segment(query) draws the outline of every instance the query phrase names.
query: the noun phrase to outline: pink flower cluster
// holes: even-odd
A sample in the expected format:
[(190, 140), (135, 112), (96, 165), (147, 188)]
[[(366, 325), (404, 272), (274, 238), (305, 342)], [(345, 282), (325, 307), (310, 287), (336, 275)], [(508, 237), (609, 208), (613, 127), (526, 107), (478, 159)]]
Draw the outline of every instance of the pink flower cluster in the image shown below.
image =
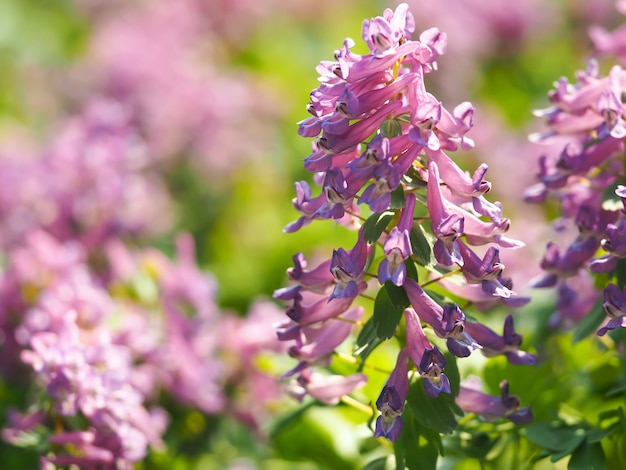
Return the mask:
[[(514, 293), (499, 258), (500, 248), (516, 248), (523, 244), (506, 236), (510, 223), (502, 214), (502, 204), (485, 199), (492, 185), (484, 179), (488, 166), (482, 163), (471, 176), (460, 168), (447, 152), (470, 149), (474, 142), (466, 135), (472, 126), (474, 107), (466, 101), (450, 111), (425, 88), (424, 77), (438, 68), (436, 61), (446, 48), (446, 35), (435, 28), (424, 31), (417, 42), (411, 39), (415, 24), (406, 4), (402, 4), (394, 11), (387, 9), (382, 16), (363, 22), (362, 37), (371, 52), (362, 56), (351, 51), (355, 43), (348, 38), (335, 54), (335, 61), (323, 61), (318, 67), (320, 86), (312, 91), (307, 109), (312, 116), (298, 123), (300, 136), (314, 137), (312, 152), (303, 162), (306, 169), (316, 173), (315, 180), (322, 188), (315, 198), (307, 182), (298, 181), (293, 205), (302, 216), (284, 229), (293, 232), (317, 219), (333, 219), (358, 229), (357, 243), (350, 249), (336, 248), (331, 258), (309, 269), (303, 254), (294, 255), (295, 266), (287, 272), (293, 284), (275, 292), (275, 297), (287, 303), (288, 320), (278, 327), (279, 339), (290, 342), (289, 354), (300, 362), (283, 377), (294, 377), (301, 391), (327, 403), (335, 401), (363, 383), (361, 372), (345, 377), (318, 374), (310, 369), (329, 364), (336, 348), (346, 340), (355, 325), (363, 325), (364, 307), (351, 307), (355, 300), (369, 289), (378, 289), (376, 304), (395, 297), (396, 311), (377, 312), (363, 328), (374, 328), (379, 342), (398, 334), (396, 326), (404, 317), (407, 336), (397, 336), (402, 348), (395, 367), (376, 404), (381, 413), (377, 422), (375, 435), (398, 439), (408, 383), (407, 375), (412, 361), (430, 397), (453, 392), (444, 371), (446, 360), (437, 345), (443, 340), (452, 355), (466, 358), (473, 350), (485, 348), (490, 354), (504, 354), (515, 364), (533, 364), (534, 356), (517, 351), (522, 337), (515, 333), (510, 319), (503, 338), (479, 323), (469, 326), (464, 313), (456, 304), (437, 301), (424, 287), (450, 277), (461, 287), (454, 294), (480, 304), (518, 306), (529, 300)], [(368, 205), (370, 216), (362, 219), (359, 205)], [(480, 343), (467, 333), (472, 329)], [(382, 247), (382, 259), (374, 253)], [(366, 279), (377, 279), (376, 287)]]
[[(252, 324), (216, 306), (216, 280), (197, 266), (192, 236), (184, 234), (177, 237), (177, 258), (174, 262), (158, 251), (138, 248), (151, 236), (169, 228), (171, 215), (161, 173), (155, 170), (148, 143), (142, 138), (129, 110), (115, 101), (96, 100), (61, 126), (49, 147), (28, 159), (18, 154), (0, 158), (0, 247), (6, 254), (0, 273), (0, 325), (2, 336), (0, 371), (6, 379), (29, 389), (29, 407), (22, 413), (14, 411), (2, 435), (6, 441), (19, 445), (35, 435), (42, 439), (42, 468), (77, 465), (82, 468), (130, 469), (147, 455), (149, 447), (158, 448), (168, 423), (167, 409), (161, 406), (161, 397), (206, 414), (228, 414), (258, 430), (281, 395), (274, 379), (258, 368), (254, 357), (259, 351), (281, 351), (271, 325), (282, 313), (269, 302), (253, 305)], [(259, 390), (264, 392), (249, 401), (249, 395)]]
[[(558, 145), (559, 154), (547, 152), (541, 156), (537, 183), (526, 191), (527, 201), (542, 202), (551, 197), (558, 198), (562, 214), (554, 225), (559, 231), (572, 234), (570, 244), (549, 243), (541, 263), (544, 274), (533, 281), (535, 287), (556, 287), (558, 295), (557, 306), (554, 323), (575, 324), (587, 314), (602, 295), (594, 284), (593, 274), (604, 273), (620, 285), (610, 284), (604, 290), (603, 308), (608, 316), (597, 334), (604, 335), (608, 330), (626, 325), (621, 278), (626, 252), (625, 238), (626, 222), (624, 205), (626, 176), (623, 160), (624, 142), (626, 135), (626, 109), (622, 101), (626, 88), (626, 71), (618, 65), (614, 66), (606, 76), (601, 75), (596, 60), (591, 60), (587, 70), (578, 72), (574, 84), (563, 78), (555, 83), (555, 89), (548, 95), (552, 106), (536, 113), (545, 120), (548, 130), (532, 136), (533, 140)], [(599, 30), (592, 30), (592, 37), (602, 53), (619, 50), (620, 37), (617, 33), (612, 39), (599, 37)]]

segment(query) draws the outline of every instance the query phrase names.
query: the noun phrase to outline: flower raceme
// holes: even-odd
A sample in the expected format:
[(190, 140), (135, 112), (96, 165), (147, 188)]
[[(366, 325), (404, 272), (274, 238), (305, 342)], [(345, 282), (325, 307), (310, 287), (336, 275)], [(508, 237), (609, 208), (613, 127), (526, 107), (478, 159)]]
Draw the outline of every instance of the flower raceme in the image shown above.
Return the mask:
[[(586, 70), (577, 72), (574, 84), (561, 77), (549, 95), (550, 107), (535, 113), (546, 121), (548, 130), (530, 137), (538, 143), (559, 143), (557, 155), (547, 152), (540, 158), (536, 184), (527, 189), (525, 196), (529, 202), (542, 202), (553, 196), (561, 202), (561, 214), (557, 227), (562, 231), (569, 228), (572, 233), (570, 244), (548, 243), (541, 265), (544, 273), (532, 281), (534, 287), (557, 287), (557, 311), (552, 323), (568, 326), (576, 323), (586, 316), (594, 303), (599, 303), (604, 295), (603, 307), (607, 317), (604, 325), (596, 332), (602, 336), (609, 330), (625, 326), (621, 316), (610, 306), (624, 287), (622, 273), (626, 266), (623, 261), (626, 257), (626, 222), (623, 197), (626, 178), (623, 156), (626, 133), (626, 110), (623, 99), (626, 88), (626, 72), (620, 65), (614, 65), (606, 76), (601, 76), (597, 60), (591, 60)], [(598, 55), (616, 52), (621, 40), (619, 36), (603, 36), (596, 27), (590, 32)], [(610, 284), (601, 291), (593, 280), (599, 274), (617, 279), (619, 286)]]
[[(466, 135), (473, 125), (474, 107), (466, 101), (450, 111), (425, 88), (424, 77), (437, 69), (436, 61), (446, 50), (446, 35), (435, 28), (423, 32), (417, 41), (411, 39), (415, 22), (405, 3), (393, 10), (385, 10), (383, 15), (363, 22), (362, 37), (371, 52), (361, 55), (351, 52), (355, 42), (347, 38), (332, 61), (322, 61), (318, 67), (320, 86), (311, 92), (307, 111), (312, 115), (299, 123), (299, 135), (313, 139), (312, 153), (303, 160), (305, 168), (314, 173), (321, 192), (316, 197), (306, 181), (297, 182), (293, 205), (301, 216), (284, 228), (287, 233), (296, 231), (316, 220), (329, 219), (358, 230), (356, 243), (351, 249), (336, 248), (331, 257), (310, 268), (303, 253), (294, 256), (294, 266), (287, 271), (291, 284), (275, 291), (274, 297), (286, 303), (286, 320), (276, 327), (279, 340), (289, 342), (289, 353), (300, 362), (282, 376), (291, 381), (292, 394), (301, 400), (307, 394), (325, 403), (335, 403), (364, 384), (363, 363), (376, 346), (392, 336), (401, 348), (395, 366), (375, 405), (380, 412), (373, 434), (395, 440), (400, 436), (406, 396), (415, 378), (422, 377), (423, 391), (430, 400), (446, 394), (453, 399), (459, 392), (458, 382), (452, 383), (445, 373), (446, 364), (481, 348), (487, 356), (503, 354), (514, 364), (534, 364), (534, 356), (520, 351), (521, 336), (513, 330), (512, 318), (507, 320), (502, 337), (479, 323), (467, 323), (464, 310), (447, 299), (447, 281), (459, 287), (454, 296), (469, 299), (463, 309), (471, 309), (474, 299), (482, 305), (521, 306), (529, 300), (513, 292), (510, 280), (502, 277), (504, 266), (500, 261), (500, 249), (520, 247), (523, 243), (505, 237), (511, 221), (504, 217), (501, 204), (485, 199), (492, 185), (485, 178), (488, 165), (482, 164), (471, 175), (461, 169), (448, 152), (472, 148), (474, 142)], [(331, 366), (337, 349), (356, 327), (362, 327), (354, 353), (361, 368), (348, 378), (321, 373), (321, 368)], [(373, 316), (364, 306), (352, 304), (376, 295)], [(438, 290), (424, 288), (433, 283)], [(484, 246), (480, 255), (473, 250)], [(442, 352), (445, 343), (450, 354)]]

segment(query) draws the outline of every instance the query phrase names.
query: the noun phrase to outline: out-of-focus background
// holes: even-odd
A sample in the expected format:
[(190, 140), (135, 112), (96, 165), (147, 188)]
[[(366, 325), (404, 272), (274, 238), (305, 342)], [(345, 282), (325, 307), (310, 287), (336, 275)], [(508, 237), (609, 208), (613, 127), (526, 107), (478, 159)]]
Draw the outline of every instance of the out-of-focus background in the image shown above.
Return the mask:
[[(280, 308), (270, 303), (273, 291), (284, 285), (293, 254), (302, 250), (311, 259), (328, 257), (331, 249), (352, 244), (352, 234), (329, 221), (316, 222), (291, 235), (281, 230), (298, 216), (291, 206), (295, 181), (313, 179), (301, 164), (312, 143), (297, 135), (297, 122), (305, 118), (309, 92), (317, 86), (317, 63), (331, 59), (346, 37), (356, 39), (356, 52), (367, 52), (360, 40), (361, 22), (397, 4), (371, 0), (228, 0), (1, 0), (0, 5), (0, 264), (7, 273), (20, 249), (32, 254), (29, 240), (42, 230), (59, 242), (79, 242), (89, 257), (118, 238), (134, 250), (153, 250), (141, 266), (166, 266), (167, 260), (184, 258), (176, 248), (177, 233), (188, 233), (195, 242), (195, 264), (213, 280), (215, 308), (229, 316), (230, 324), (220, 324), (220, 341), (235, 344), (262, 331), (271, 336), (271, 325), (280, 319)], [(550, 231), (545, 220), (551, 209), (523, 203), (522, 191), (533, 182), (539, 152), (526, 137), (540, 126), (531, 110), (547, 106), (547, 93), (554, 81), (585, 67), (591, 52), (588, 28), (596, 24), (613, 30), (622, 20), (612, 0), (526, 0), (408, 0), (419, 31), (435, 26), (448, 35), (448, 50), (439, 60), (439, 70), (428, 76), (427, 88), (449, 107), (467, 100), (477, 106), (472, 136), (477, 146), (457, 163), (468, 170), (486, 161), (493, 188), (489, 200), (501, 200), (512, 223), (511, 235), (526, 242), (528, 247), (502, 256), (519, 292), (529, 293), (524, 284), (535, 275)], [(286, 415), (298, 405), (288, 398), (273, 397), (272, 406), (250, 418), (246, 409), (262, 388), (246, 390), (235, 408), (200, 406), (197, 399), (160, 402), (171, 417), (164, 448), (151, 453), (137, 468), (268, 468), (360, 468), (369, 449), (351, 435), (352, 415), (322, 408)], [(8, 372), (0, 390), (0, 422), (7, 426), (9, 408), (25, 406), (21, 385)], [(29, 468), (37, 460), (32, 447), (1, 444), (0, 462), (11, 462), (6, 468)], [(271, 376), (285, 371), (290, 358), (271, 351), (251, 359), (249, 365)], [(542, 301), (526, 308), (519, 323), (531, 342), (540, 336), (536, 311), (546, 318)], [(6, 337), (19, 308), (11, 309), (2, 297), (5, 347), (10, 348)], [(247, 330), (238, 324), (256, 313), (260, 319)], [(85, 145), (100, 132), (108, 136), (100, 146)], [(11, 288), (5, 278), (2, 293), (9, 297)], [(231, 377), (226, 393), (239, 389)], [(220, 357), (221, 367), (230, 368), (229, 358)], [(197, 377), (192, 386), (202, 387), (207, 383)], [(264, 320), (261, 308), (272, 310)]]

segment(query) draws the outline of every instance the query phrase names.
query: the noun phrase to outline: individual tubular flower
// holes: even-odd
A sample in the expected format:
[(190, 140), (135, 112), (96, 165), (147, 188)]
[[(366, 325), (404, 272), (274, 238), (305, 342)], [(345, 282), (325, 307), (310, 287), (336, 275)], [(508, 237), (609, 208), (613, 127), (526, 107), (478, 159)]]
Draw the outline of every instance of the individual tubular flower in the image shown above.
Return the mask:
[(432, 226), (433, 232), (437, 239), (433, 248), (435, 257), (439, 263), (445, 266), (451, 266), (455, 264), (463, 266), (463, 258), (461, 257), (457, 241), (464, 231), (464, 217), (450, 212), (444, 203), (443, 196), (440, 188), (438, 166), (433, 160), (429, 164), (428, 190), (427, 195), (428, 208), (432, 219)]
[(607, 332), (616, 328), (626, 327), (626, 293), (613, 284), (609, 284), (604, 291), (604, 298), (602, 306), (608, 317), (608, 318), (602, 327), (598, 329), (597, 334), (600, 336), (604, 336)]
[(327, 405), (333, 405), (338, 403), (342, 397), (351, 393), (355, 390), (363, 386), (367, 381), (367, 376), (361, 373), (358, 373), (347, 376), (337, 375), (323, 375), (311, 369), (305, 369), (299, 375), (294, 383), (288, 386), (288, 393), (300, 401), (307, 395)]
[(447, 346), (451, 353), (458, 357), (468, 357), (474, 349), (480, 349), (480, 345), (465, 331), (465, 316), (461, 310), (455, 305), (451, 305), (441, 306), (426, 294), (419, 284), (412, 279), (407, 279), (404, 285), (404, 287), (412, 306), (421, 318), (430, 325), (438, 336), (447, 340)]
[(490, 357), (498, 355), (504, 355), (510, 363), (518, 365), (534, 365), (537, 357), (532, 354), (519, 350), (522, 340), (522, 335), (515, 332), (512, 314), (505, 318), (503, 335), (501, 336), (482, 324), (470, 322), (466, 322), (465, 326), (466, 330), (482, 347), (481, 351), (486, 357)]
[(591, 271), (598, 273), (606, 273), (616, 270), (618, 259), (626, 258), (626, 220), (621, 220), (618, 225), (614, 224), (606, 224), (606, 231), (607, 237), (600, 242), (602, 247), (608, 254), (590, 261), (590, 266)]
[(414, 364), (418, 367), (418, 372), (424, 379), (423, 383), (425, 392), (432, 398), (436, 398), (441, 392), (447, 393), (451, 393), (449, 380), (442, 371), (445, 367), (446, 361), (443, 355), (436, 346), (431, 345), (424, 333), (418, 316), (414, 309), (409, 308), (405, 310), (407, 351)]
[(491, 295), (508, 298), (516, 294), (503, 284), (501, 276), (504, 266), (500, 263), (499, 254), (499, 250), (493, 246), (489, 247), (482, 260), (461, 241), (459, 241), (459, 250), (464, 260), (462, 270), (466, 280), (471, 284), (480, 284), (484, 292)]
[(379, 264), (378, 277), (380, 283), (390, 281), (399, 286), (403, 285), (406, 274), (406, 268), (404, 261), (412, 254), (412, 250), (410, 240), (410, 232), (412, 228), (416, 197), (410, 192), (406, 197), (405, 205), (402, 210), (398, 225), (393, 228), (385, 242), (383, 247), (385, 255), (385, 259)]
[(475, 413), (490, 421), (500, 418), (506, 418), (518, 425), (526, 424), (532, 420), (532, 413), (530, 407), (520, 407), (519, 397), (509, 394), (509, 386), (507, 381), (500, 382), (501, 397), (496, 397), (486, 394), (480, 390), (480, 386), (476, 380), (469, 380), (461, 384), (459, 394), (456, 399), (456, 404), (464, 411), (470, 413)]
[(360, 230), (357, 242), (351, 251), (347, 251), (342, 248), (334, 250), (331, 261), (330, 270), (334, 277), (336, 282), (334, 289), (329, 298), (331, 300), (338, 298), (355, 298), (363, 288), (363, 272), (371, 247), (364, 241), (363, 230)]
[(406, 398), (409, 387), (408, 371), (409, 359), (409, 355), (406, 349), (402, 349), (399, 353), (395, 367), (382, 390), (377, 400), (376, 405), (381, 414), (376, 420), (375, 437), (386, 437), (392, 441), (396, 441), (400, 434), (403, 424), (401, 416), (404, 410)]

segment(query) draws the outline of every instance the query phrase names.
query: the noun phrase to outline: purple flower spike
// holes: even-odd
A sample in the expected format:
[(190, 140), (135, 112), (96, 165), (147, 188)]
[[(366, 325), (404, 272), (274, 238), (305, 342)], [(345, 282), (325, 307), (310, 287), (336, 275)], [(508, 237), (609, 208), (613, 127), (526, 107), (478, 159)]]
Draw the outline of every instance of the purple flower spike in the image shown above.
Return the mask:
[(406, 195), (405, 206), (402, 210), (398, 224), (391, 231), (384, 245), (385, 259), (379, 264), (378, 279), (381, 284), (387, 281), (392, 281), (396, 286), (401, 286), (404, 282), (406, 274), (406, 269), (404, 261), (410, 257), (412, 253), (409, 234), (412, 227), (416, 198), (414, 194), (410, 193)]
[(491, 357), (502, 354), (506, 356), (510, 363), (517, 365), (534, 365), (536, 362), (536, 356), (525, 352), (518, 349), (522, 341), (522, 335), (515, 332), (513, 318), (511, 314), (505, 319), (503, 336), (499, 336), (493, 331), (484, 325), (476, 323), (465, 323), (466, 330), (482, 347), (482, 353), (487, 357)]
[(402, 421), (401, 416), (404, 410), (405, 402), (409, 387), (408, 372), (409, 356), (406, 349), (402, 349), (398, 356), (396, 364), (381, 393), (376, 403), (377, 408), (381, 413), (376, 422), (376, 427), (374, 437), (379, 437), (383, 436), (392, 441), (396, 441), (402, 429)]
[(597, 331), (598, 336), (603, 336), (610, 330), (622, 327), (622, 328), (626, 327), (626, 293), (613, 284), (609, 284), (604, 291), (604, 300), (602, 306), (608, 317), (608, 321)]
[(489, 421), (504, 417), (519, 425), (526, 424), (532, 421), (532, 413), (530, 407), (520, 407), (520, 402), (518, 398), (509, 394), (509, 388), (507, 380), (500, 383), (501, 397), (495, 397), (480, 391), (480, 387), (476, 380), (470, 379), (461, 385), (459, 394), (456, 399), (456, 404), (466, 412), (479, 414), (484, 418)]

